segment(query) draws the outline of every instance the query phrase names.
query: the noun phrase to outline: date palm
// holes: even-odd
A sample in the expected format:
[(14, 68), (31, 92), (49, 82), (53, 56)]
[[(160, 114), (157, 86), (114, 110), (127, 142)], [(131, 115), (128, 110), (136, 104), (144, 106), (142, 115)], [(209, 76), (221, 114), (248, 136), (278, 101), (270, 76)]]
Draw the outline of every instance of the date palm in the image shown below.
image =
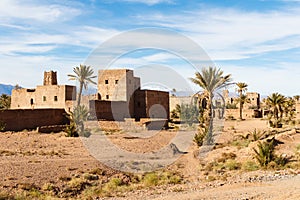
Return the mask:
[(0, 109), (9, 109), (10, 107), (11, 101), (11, 97), (5, 94), (2, 94), (0, 97)]
[(286, 98), (282, 95), (278, 93), (274, 93), (267, 97), (266, 103), (269, 108), (270, 108), (272, 113), (272, 117), (274, 117), (275, 121), (275, 125), (278, 125), (280, 123), (280, 119), (282, 119), (283, 111), (283, 107), (286, 101)]
[(83, 89), (87, 89), (89, 83), (95, 84), (96, 86), (96, 81), (95, 83), (92, 79), (97, 77), (92, 74), (94, 74), (94, 70), (89, 66), (83, 65), (80, 64), (79, 68), (78, 66), (74, 68), (73, 69), (74, 74), (68, 74), (69, 80), (77, 80), (79, 83), (79, 90), (78, 97), (77, 106), (79, 106), (81, 101), (81, 97)]
[(242, 113), (244, 104), (248, 102), (247, 100), (247, 96), (243, 93), (246, 91), (247, 91), (248, 84), (247, 86), (247, 84), (242, 82), (238, 82), (237, 84), (236, 82), (237, 89), (238, 95), (239, 93), (239, 98), (236, 100), (239, 102), (240, 106), (239, 105), (240, 114), (240, 118), (242, 121)]
[(230, 74), (223, 76), (224, 72), (221, 70), (215, 67), (208, 67), (206, 68), (202, 68), (201, 73), (200, 72), (196, 72), (195, 74), (195, 78), (190, 78), (190, 80), (204, 90), (203, 93), (204, 97), (207, 99), (206, 104), (206, 108), (203, 114), (204, 115), (205, 125), (205, 127), (209, 131), (207, 132), (208, 144), (212, 144), (212, 121), (213, 123), (212, 114), (212, 101), (214, 96), (214, 92), (225, 87), (229, 85), (231, 80), (231, 74)]

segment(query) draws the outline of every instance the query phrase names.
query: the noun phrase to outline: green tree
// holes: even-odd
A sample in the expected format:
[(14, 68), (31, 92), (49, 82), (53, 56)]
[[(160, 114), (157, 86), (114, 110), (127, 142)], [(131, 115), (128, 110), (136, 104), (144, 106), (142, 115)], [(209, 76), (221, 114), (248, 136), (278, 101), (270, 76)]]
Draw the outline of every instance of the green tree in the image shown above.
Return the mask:
[(236, 82), (237, 89), (238, 95), (239, 93), (239, 99), (238, 97), (237, 101), (239, 104), (240, 117), (241, 121), (243, 119), (242, 117), (243, 107), (245, 103), (249, 102), (247, 96), (244, 94), (247, 89), (248, 85), (247, 84), (242, 82), (238, 82), (237, 84)]
[(193, 104), (181, 104), (180, 109), (180, 118), (183, 122), (188, 124), (190, 127), (194, 122), (198, 122), (199, 111), (197, 107), (197, 105)]
[[(222, 75), (225, 73), (223, 71), (215, 67), (208, 67), (206, 68), (202, 68), (201, 73), (200, 72), (196, 72), (195, 74), (195, 78), (190, 78), (190, 80), (204, 90), (203, 93), (204, 98), (207, 99), (205, 104), (206, 104), (204, 111), (202, 112), (200, 117), (204, 120), (205, 127), (200, 127), (200, 130), (204, 130), (207, 131), (206, 136), (207, 142), (208, 144), (212, 144), (213, 140), (212, 135), (212, 125), (213, 121), (212, 116), (212, 111), (213, 107), (212, 101), (214, 96), (214, 92), (225, 87), (229, 85), (231, 80), (231, 76), (230, 74), (226, 75)], [(202, 124), (201, 122), (200, 125)]]
[(286, 101), (286, 98), (282, 95), (278, 93), (274, 93), (267, 97), (266, 104), (270, 109), (271, 110), (271, 114), (270, 118), (273, 118), (274, 118), (274, 122), (271, 121), (271, 119), (270, 120), (270, 125), (274, 127), (280, 127), (281, 122), (283, 114), (283, 107)]
[(9, 95), (3, 94), (0, 96), (0, 109), (9, 109), (11, 104), (11, 97)]
[(95, 73), (94, 72), (92, 68), (90, 66), (82, 65), (80, 64), (79, 68), (78, 66), (73, 69), (73, 72), (76, 74), (69, 74), (69, 80), (77, 80), (79, 83), (79, 90), (78, 97), (77, 106), (79, 106), (81, 102), (81, 97), (83, 88), (86, 89), (87, 89), (89, 83), (96, 84), (92, 79), (97, 77), (92, 75)]
[(80, 135), (85, 136), (89, 136), (90, 134), (86, 129), (85, 131), (84, 122), (85, 121), (88, 119), (89, 113), (88, 109), (83, 105), (78, 105), (80, 106), (76, 106), (73, 111), (69, 113), (68, 117), (70, 120), (70, 125), (68, 126), (66, 131), (68, 134), (67, 136), (73, 137), (77, 137)]
[(300, 98), (300, 95), (295, 95), (293, 98), (298, 102)]
[(286, 98), (286, 100), (283, 105), (283, 111), (285, 114), (285, 118), (286, 116), (288, 121), (292, 120), (295, 116), (295, 105), (296, 103), (294, 99), (289, 97), (290, 98)]

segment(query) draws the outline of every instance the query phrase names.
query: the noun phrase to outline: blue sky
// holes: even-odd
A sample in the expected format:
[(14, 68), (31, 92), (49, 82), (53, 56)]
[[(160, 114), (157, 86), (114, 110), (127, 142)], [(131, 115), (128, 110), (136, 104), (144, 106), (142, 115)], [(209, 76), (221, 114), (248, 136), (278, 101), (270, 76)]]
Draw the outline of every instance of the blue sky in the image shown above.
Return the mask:
[[(67, 74), (72, 72), (73, 67), (85, 62), (92, 52), (107, 41), (129, 30), (148, 27), (161, 28), (181, 34), (192, 40), (204, 50), (216, 65), (226, 73), (231, 73), (235, 82), (242, 81), (249, 84), (249, 91), (256, 91), (266, 95), (276, 91), (290, 96), (299, 94), (300, 72), (299, 64), (300, 58), (300, 0), (224, 0), (220, 1), (208, 0), (103, 0), (87, 0), (83, 1), (55, 0), (51, 1), (41, 0), (0, 0), (0, 58), (1, 64), (0, 83), (13, 84), (19, 84), (25, 87), (34, 87), (42, 82), (43, 71), (52, 69), (59, 71), (59, 83), (64, 84), (74, 84), (67, 80)], [(160, 49), (129, 53), (119, 58), (111, 67), (129, 67), (134, 69), (141, 66), (153, 66), (158, 71), (158, 65), (170, 67), (184, 78), (193, 76), (195, 69), (190, 66), (183, 60), (167, 51)], [(144, 39), (151, 42), (152, 36), (149, 32)], [(193, 60), (197, 61), (202, 56), (193, 55)], [(169, 39), (172, 43), (177, 41)], [(96, 71), (97, 66), (93, 66)], [(205, 66), (196, 66), (200, 68)]]

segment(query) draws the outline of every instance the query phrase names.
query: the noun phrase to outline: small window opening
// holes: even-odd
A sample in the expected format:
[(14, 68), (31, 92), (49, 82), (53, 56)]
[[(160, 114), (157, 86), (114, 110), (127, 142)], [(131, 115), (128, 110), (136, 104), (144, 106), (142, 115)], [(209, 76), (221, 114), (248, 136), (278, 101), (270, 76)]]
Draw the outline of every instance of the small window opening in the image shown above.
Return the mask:
[(106, 99), (109, 99), (109, 95), (106, 95)]
[(44, 102), (47, 101), (46, 96), (43, 96), (43, 100)]
[(34, 103), (34, 101), (31, 97), (30, 104), (33, 105)]
[(118, 84), (118, 81), (120, 80), (115, 80), (115, 84)]
[(54, 101), (58, 101), (58, 97), (56, 96), (54, 96)]
[(108, 80), (105, 80), (105, 84), (108, 84)]

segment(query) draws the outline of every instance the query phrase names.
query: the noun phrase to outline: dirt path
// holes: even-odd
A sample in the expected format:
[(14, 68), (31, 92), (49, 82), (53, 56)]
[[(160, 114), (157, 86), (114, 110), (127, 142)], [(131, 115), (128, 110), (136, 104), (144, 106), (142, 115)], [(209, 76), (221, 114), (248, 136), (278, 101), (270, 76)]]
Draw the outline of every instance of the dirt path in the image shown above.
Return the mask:
[(212, 199), (216, 200), (231, 199), (251, 199), (264, 200), (268, 199), (277, 200), (296, 200), (300, 199), (300, 175), (298, 175), (289, 179), (272, 181), (270, 182), (257, 183), (237, 184), (223, 186), (215, 188), (199, 190), (200, 191), (192, 191), (173, 193), (164, 194), (148, 199), (163, 200), (181, 200), (185, 199), (196, 200), (204, 199), (207, 200)]

